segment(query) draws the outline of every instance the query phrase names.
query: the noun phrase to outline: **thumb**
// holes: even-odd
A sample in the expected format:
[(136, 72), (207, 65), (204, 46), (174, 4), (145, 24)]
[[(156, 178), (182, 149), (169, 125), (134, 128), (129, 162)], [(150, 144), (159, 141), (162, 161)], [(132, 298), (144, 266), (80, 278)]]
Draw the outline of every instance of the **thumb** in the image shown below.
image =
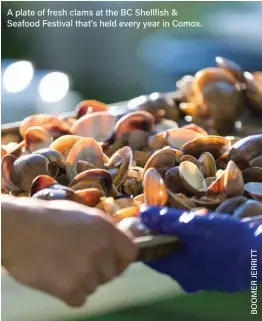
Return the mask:
[(180, 210), (172, 208), (164, 207), (158, 207), (143, 206), (141, 209), (140, 214), (141, 220), (143, 223), (145, 225), (151, 230), (158, 233), (163, 234), (173, 234), (175, 226), (179, 223), (180, 216), (185, 212), (184, 210)]

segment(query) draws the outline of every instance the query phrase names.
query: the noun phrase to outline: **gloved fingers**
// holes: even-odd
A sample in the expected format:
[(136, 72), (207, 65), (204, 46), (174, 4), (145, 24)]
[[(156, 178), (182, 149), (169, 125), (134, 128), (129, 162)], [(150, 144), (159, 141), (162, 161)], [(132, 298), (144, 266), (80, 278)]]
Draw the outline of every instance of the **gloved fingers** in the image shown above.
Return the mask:
[(173, 232), (170, 228), (172, 224), (178, 223), (181, 215), (184, 211), (171, 208), (163, 207), (155, 207), (143, 206), (141, 209), (140, 216), (142, 221), (150, 230), (165, 234), (169, 234)]

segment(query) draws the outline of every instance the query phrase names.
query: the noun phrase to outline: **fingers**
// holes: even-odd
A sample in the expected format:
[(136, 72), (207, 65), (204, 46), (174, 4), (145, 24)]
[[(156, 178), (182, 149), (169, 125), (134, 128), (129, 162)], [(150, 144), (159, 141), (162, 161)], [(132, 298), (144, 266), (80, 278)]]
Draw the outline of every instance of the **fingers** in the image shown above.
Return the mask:
[(170, 234), (174, 233), (174, 229), (175, 225), (179, 223), (180, 218), (184, 211), (171, 208), (163, 207), (143, 207), (140, 214), (141, 219), (144, 224), (151, 230), (160, 233), (166, 234)]

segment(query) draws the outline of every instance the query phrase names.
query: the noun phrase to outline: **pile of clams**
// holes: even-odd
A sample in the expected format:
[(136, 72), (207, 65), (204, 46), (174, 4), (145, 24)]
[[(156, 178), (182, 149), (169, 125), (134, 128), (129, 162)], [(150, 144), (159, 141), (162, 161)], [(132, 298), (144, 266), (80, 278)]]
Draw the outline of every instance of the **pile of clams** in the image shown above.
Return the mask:
[[(178, 88), (175, 95), (154, 93), (147, 96), (141, 96), (131, 100), (127, 105), (129, 112), (120, 117), (115, 116), (114, 110), (103, 103), (95, 100), (86, 100), (77, 105), (75, 117), (63, 118), (55, 115), (39, 114), (28, 117), (20, 123), (19, 134), (9, 133), (3, 135), (1, 148), (2, 192), (17, 196), (25, 196), (46, 200), (65, 199), (101, 209), (110, 216), (112, 220), (122, 228), (127, 230), (135, 237), (149, 234), (139, 220), (140, 206), (144, 204), (156, 206), (168, 206), (205, 215), (210, 211), (229, 214), (241, 218), (262, 215), (262, 73), (244, 73), (236, 63), (220, 57), (216, 59), (218, 66), (198, 71), (195, 76), (185, 76), (177, 84)], [(254, 124), (248, 136), (243, 130), (245, 116), (249, 124)]]

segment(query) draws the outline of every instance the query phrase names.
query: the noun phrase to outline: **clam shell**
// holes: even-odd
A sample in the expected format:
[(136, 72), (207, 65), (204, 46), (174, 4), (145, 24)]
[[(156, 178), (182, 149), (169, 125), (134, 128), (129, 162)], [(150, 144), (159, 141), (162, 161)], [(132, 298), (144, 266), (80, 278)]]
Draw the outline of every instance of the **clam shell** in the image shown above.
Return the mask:
[(160, 150), (153, 153), (148, 160), (144, 167), (144, 171), (145, 173), (147, 169), (152, 168), (167, 168), (174, 167), (178, 164), (181, 153), (179, 150), (171, 148), (166, 148), (161, 150)]
[(1, 163), (1, 171), (2, 175), (1, 180), (1, 188), (6, 191), (12, 190), (16, 191), (20, 191), (20, 188), (13, 183), (10, 178), (10, 175), (14, 164), (17, 159), (16, 157), (10, 154), (7, 154), (2, 158)]
[(29, 191), (31, 189), (31, 185), (33, 181), (37, 176), (42, 175), (48, 175), (55, 176), (57, 172), (55, 173), (53, 172), (54, 168), (47, 158), (39, 154), (31, 154), (22, 156), (15, 160), (12, 169), (10, 173), (10, 178), (13, 183), (21, 189), (25, 191)]
[(133, 159), (133, 153), (130, 147), (129, 146), (125, 146), (116, 152), (109, 160), (107, 164), (108, 171), (111, 173), (110, 169), (114, 170), (112, 172), (113, 182), (117, 189), (119, 187), (126, 177), (131, 167)]
[(262, 201), (262, 183), (256, 182), (252, 182), (245, 184), (245, 191), (253, 198), (258, 201)]
[(188, 129), (178, 128), (174, 128), (166, 131), (166, 135), (165, 138), (169, 145), (174, 148), (181, 149), (185, 143), (189, 142), (197, 138), (202, 137), (203, 136), (194, 131)]
[(133, 217), (138, 217), (140, 213), (140, 210), (138, 206), (129, 206), (131, 207), (126, 207), (119, 210), (113, 215), (113, 218), (119, 222), (126, 218)]
[(245, 202), (249, 200), (246, 197), (242, 196), (234, 196), (236, 197), (232, 197), (222, 202), (218, 208), (217, 206), (216, 212), (230, 214), (234, 214), (235, 210), (241, 205), (245, 203)]
[(143, 182), (144, 190), (145, 201), (147, 205), (156, 206), (163, 206), (166, 204), (168, 196), (166, 187), (164, 182), (162, 178), (158, 172), (154, 168), (150, 168), (145, 171)]
[(262, 168), (258, 167), (252, 167), (248, 168), (243, 171), (242, 170), (242, 174), (244, 181), (245, 184), (251, 182), (258, 182), (262, 183)]
[(225, 153), (229, 149), (231, 145), (230, 141), (225, 138), (221, 136), (217, 136), (209, 135), (210, 136), (205, 136), (199, 137), (185, 144), (184, 144), (182, 149), (184, 153), (184, 154), (188, 154), (193, 156), (195, 157), (199, 157), (202, 153), (207, 152), (211, 153), (212, 154), (214, 158), (216, 158)]
[(208, 152), (203, 152), (198, 159), (199, 166), (202, 173), (205, 178), (208, 177), (214, 177), (216, 174), (216, 163), (214, 158), (212, 154)]
[(244, 192), (244, 182), (242, 174), (240, 170), (236, 164), (232, 161), (231, 160), (228, 164), (226, 169), (224, 178), (225, 190), (228, 197), (237, 196), (241, 196)]
[(181, 193), (176, 194), (171, 192), (169, 189), (168, 194), (168, 202), (169, 206), (179, 209), (184, 209), (189, 210), (196, 207), (196, 203), (185, 195)]
[(32, 197), (33, 195), (41, 190), (51, 186), (51, 185), (56, 184), (57, 184), (57, 181), (53, 178), (47, 175), (39, 175), (33, 180), (30, 191), (29, 196)]
[(161, 132), (159, 133), (158, 133), (149, 137), (148, 141), (148, 145), (150, 149), (154, 151), (159, 150), (168, 145), (165, 135), (165, 132)]
[(231, 60), (221, 57), (217, 56), (215, 59), (218, 67), (219, 67), (230, 73), (235, 79), (241, 83), (245, 83), (244, 73), (242, 69), (238, 64)]
[(101, 146), (92, 138), (82, 138), (74, 144), (66, 160), (66, 172), (70, 180), (72, 180), (77, 174), (77, 162), (80, 160), (86, 161), (93, 165), (97, 168), (101, 168), (104, 164), (103, 159), (103, 152)]
[(191, 130), (201, 135), (208, 135), (208, 133), (201, 127), (193, 123), (190, 123), (190, 124), (182, 126), (181, 128)]
[(239, 206), (235, 211), (233, 215), (234, 216), (240, 218), (252, 217), (261, 215), (262, 211), (262, 203), (254, 200), (248, 200), (248, 201)]
[(77, 112), (77, 117), (78, 119), (84, 116), (84, 115), (96, 112), (105, 112), (109, 110), (109, 107), (105, 104), (102, 102), (95, 100), (84, 100), (79, 103), (76, 108)]
[(93, 112), (95, 113), (88, 114), (84, 116), (79, 119), (72, 125), (70, 129), (72, 134), (95, 139), (96, 141), (101, 142), (105, 141), (111, 137), (113, 133), (114, 127), (116, 123), (116, 116), (107, 112)]
[(206, 189), (206, 185), (203, 174), (201, 172), (197, 166), (193, 163), (188, 161), (185, 161), (180, 164), (179, 169), (180, 177), (183, 185), (190, 193), (197, 194), (201, 193)]
[(34, 127), (29, 127), (25, 132), (24, 137), (27, 150), (31, 153), (36, 150), (49, 147), (53, 140), (52, 136), (50, 135), (48, 131), (41, 127), (37, 126), (32, 126)]
[(185, 192), (185, 188), (184, 188), (180, 177), (179, 166), (175, 166), (177, 167), (172, 167), (168, 169), (167, 170), (164, 175), (164, 181), (166, 185), (166, 186), (171, 192), (176, 194), (177, 193)]
[(83, 138), (81, 136), (73, 135), (65, 135), (56, 139), (49, 147), (52, 149), (57, 151), (62, 154), (63, 158), (66, 159), (70, 151), (75, 143), (79, 141), (79, 140)]
[(214, 210), (222, 201), (220, 196), (219, 198), (217, 195), (205, 195), (203, 196), (197, 197), (193, 197), (192, 200), (197, 204), (195, 205), (199, 206)]
[(122, 136), (135, 130), (141, 130), (149, 132), (151, 132), (153, 124), (155, 123), (155, 120), (153, 116), (149, 113), (145, 111), (136, 111), (138, 112), (134, 112), (127, 114), (127, 115), (120, 118), (117, 122), (115, 126), (115, 134), (117, 139), (121, 138)]
[(65, 161), (62, 155), (62, 154), (55, 150), (50, 148), (43, 148), (45, 149), (40, 149), (32, 153), (35, 154), (39, 154), (45, 157), (49, 160), (50, 163), (54, 164), (63, 169), (65, 168)]

